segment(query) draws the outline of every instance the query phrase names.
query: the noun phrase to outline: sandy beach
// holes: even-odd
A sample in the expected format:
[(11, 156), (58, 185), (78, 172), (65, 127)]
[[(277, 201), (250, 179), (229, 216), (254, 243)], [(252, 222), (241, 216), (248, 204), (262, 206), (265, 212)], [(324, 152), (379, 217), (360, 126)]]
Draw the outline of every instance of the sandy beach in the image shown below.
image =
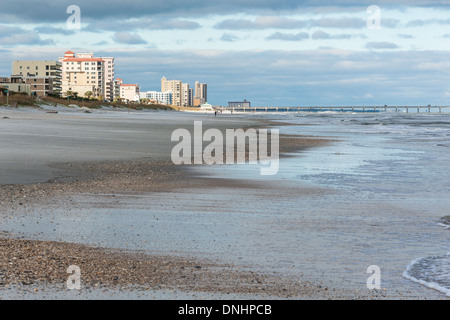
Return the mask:
[[(293, 210), (290, 198), (314, 202), (336, 193), (333, 189), (278, 180), (261, 182), (248, 176), (222, 177), (210, 173), (222, 173), (226, 176), (229, 166), (174, 165), (169, 156), (174, 143), (170, 141), (170, 134), (177, 128), (191, 129), (194, 121), (202, 121), (205, 128), (231, 129), (236, 128), (288, 127), (286, 123), (251, 117), (171, 112), (130, 112), (100, 111), (91, 114), (63, 111), (56, 114), (34, 109), (2, 109), (0, 127), (0, 143), (2, 150), (0, 177), (1, 228), (0, 241), (0, 297), (7, 299), (87, 299), (91, 298), (112, 299), (197, 299), (201, 298), (252, 299), (438, 299), (442, 296), (419, 285), (395, 289), (368, 290), (364, 286), (344, 285), (346, 280), (336, 280), (331, 275), (312, 274), (305, 254), (305, 267), (291, 267), (291, 258), (279, 258), (275, 268), (270, 261), (274, 250), (279, 250), (276, 245), (258, 243), (263, 231), (273, 232), (282, 226), (291, 230), (298, 218), (271, 214), (271, 209), (264, 209), (264, 203), (269, 203), (281, 212)], [(280, 140), (280, 156), (294, 159), (311, 150), (332, 145), (339, 140), (335, 137), (292, 134), (282, 134)], [(67, 269), (71, 265), (80, 266), (83, 288), (76, 292), (66, 289)], [(247, 242), (249, 258), (233, 252), (242, 240)], [(313, 226), (306, 217), (301, 228), (308, 235), (307, 227), (329, 229), (323, 225)], [(246, 223), (261, 224), (256, 231), (245, 227)], [(239, 219), (242, 219), (242, 230), (237, 230)]]

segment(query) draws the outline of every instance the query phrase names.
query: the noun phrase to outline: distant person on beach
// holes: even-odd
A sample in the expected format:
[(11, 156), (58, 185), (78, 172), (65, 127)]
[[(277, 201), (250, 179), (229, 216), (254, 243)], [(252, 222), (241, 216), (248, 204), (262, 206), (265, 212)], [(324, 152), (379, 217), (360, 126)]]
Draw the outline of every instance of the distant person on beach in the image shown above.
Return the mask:
[(217, 111), (215, 111), (215, 116), (217, 116)]

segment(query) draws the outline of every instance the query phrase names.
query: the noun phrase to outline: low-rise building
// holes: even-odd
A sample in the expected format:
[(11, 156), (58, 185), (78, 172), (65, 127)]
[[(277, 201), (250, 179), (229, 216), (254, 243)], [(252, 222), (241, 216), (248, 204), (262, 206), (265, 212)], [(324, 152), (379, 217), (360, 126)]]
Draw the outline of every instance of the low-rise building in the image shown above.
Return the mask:
[(10, 92), (21, 93), (26, 93), (27, 95), (31, 95), (31, 88), (30, 84), (25, 83), (22, 78), (6, 77), (0, 77), (0, 87), (4, 88)]
[(195, 107), (199, 107), (206, 102), (202, 100), (204, 99), (197, 98), (193, 98), (193, 104), (191, 104)]
[(140, 92), (140, 99), (143, 100), (147, 100), (152, 103), (162, 104), (171, 105), (172, 103), (172, 92), (170, 91), (165, 92), (151, 91), (142, 91), (144, 92)]
[(138, 102), (140, 101), (139, 90), (139, 86), (136, 84), (121, 84), (120, 87), (120, 98), (122, 101), (129, 102)]

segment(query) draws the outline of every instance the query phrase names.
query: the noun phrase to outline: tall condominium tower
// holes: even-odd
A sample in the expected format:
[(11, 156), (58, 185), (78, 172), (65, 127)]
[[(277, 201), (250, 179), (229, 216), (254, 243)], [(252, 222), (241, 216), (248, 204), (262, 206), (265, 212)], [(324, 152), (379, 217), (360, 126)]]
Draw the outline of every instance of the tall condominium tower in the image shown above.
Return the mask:
[(191, 98), (190, 93), (191, 95), (191, 89), (189, 88), (189, 84), (185, 83), (182, 83), (182, 106), (186, 107), (191, 106)]
[(182, 90), (182, 82), (179, 80), (167, 80), (164, 76), (161, 80), (161, 92), (172, 92), (172, 104), (173, 106), (177, 106), (179, 107), (183, 105)]
[(207, 84), (205, 83), (199, 83), (197, 80), (195, 83), (195, 95), (194, 99), (198, 99), (197, 101), (201, 104), (203, 104), (207, 102)]

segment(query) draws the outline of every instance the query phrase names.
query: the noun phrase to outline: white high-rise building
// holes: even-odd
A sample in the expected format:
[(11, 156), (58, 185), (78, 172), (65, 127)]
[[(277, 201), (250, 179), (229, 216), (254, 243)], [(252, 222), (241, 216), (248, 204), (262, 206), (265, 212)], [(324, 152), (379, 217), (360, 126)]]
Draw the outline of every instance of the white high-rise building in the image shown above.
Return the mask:
[(186, 107), (191, 106), (191, 96), (190, 98), (191, 91), (189, 87), (189, 84), (185, 83), (182, 83), (182, 87), (181, 94), (182, 100), (181, 102), (183, 107)]

